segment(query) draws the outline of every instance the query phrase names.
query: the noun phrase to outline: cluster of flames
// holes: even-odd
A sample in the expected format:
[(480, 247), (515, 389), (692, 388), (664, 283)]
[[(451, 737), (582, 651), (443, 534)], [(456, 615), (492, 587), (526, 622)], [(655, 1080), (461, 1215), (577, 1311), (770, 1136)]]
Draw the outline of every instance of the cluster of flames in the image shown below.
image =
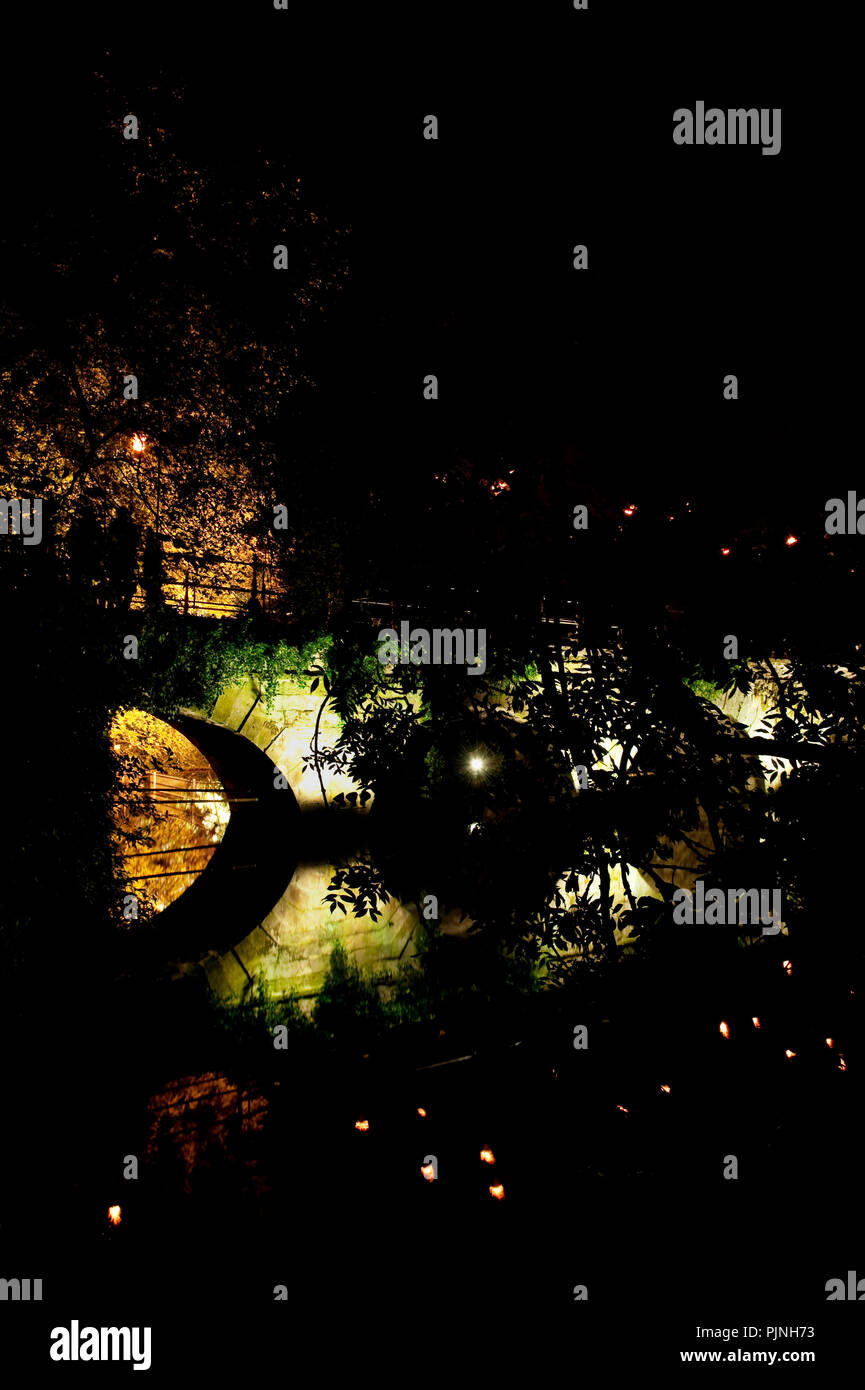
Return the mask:
[[(785, 538), (784, 544), (789, 548), (798, 544), (800, 538), (790, 532)], [(634, 515), (638, 509), (636, 504), (631, 503), (623, 508), (622, 512), (625, 517), (630, 517)], [(725, 546), (720, 548), (720, 554), (725, 557), (731, 555), (731, 547)], [(668, 521), (674, 521), (674, 515), (668, 515)], [(686, 508), (690, 511), (690, 504), (686, 504)]]
[[(729, 1024), (722, 1020), (719, 1025), (719, 1032), (726, 1040), (731, 1036)], [(792, 963), (788, 958), (781, 962), (782, 968), (788, 976), (792, 975)], [(838, 1070), (847, 1071), (847, 1064), (843, 1054), (839, 1053), (839, 1063)], [(797, 1056), (797, 1051), (787, 1048), (785, 1052), (786, 1059), (791, 1060)], [(754, 1028), (759, 1030), (761, 1026), (760, 1017), (752, 1016), (751, 1021)], [(824, 1043), (831, 1049), (835, 1048), (834, 1038), (827, 1037)], [(662, 1086), (661, 1090), (670, 1089)]]
[[(725, 1020), (721, 1020), (719, 1024), (719, 1032), (724, 1039), (729, 1040), (731, 1036), (730, 1024)], [(782, 968), (787, 975), (792, 975), (792, 963), (788, 958), (781, 962)], [(838, 1070), (845, 1072), (848, 1068), (843, 1053), (838, 1053), (839, 1062)], [(759, 1016), (751, 1016), (751, 1023), (756, 1030), (761, 1029), (761, 1022)], [(797, 1056), (797, 1051), (787, 1048), (785, 1052), (786, 1059), (791, 1060)], [(660, 1091), (667, 1095), (671, 1094), (671, 1086), (663, 1082), (660, 1086)], [(835, 1049), (835, 1039), (828, 1037), (824, 1040), (826, 1046), (831, 1049)], [(629, 1114), (628, 1108), (618, 1103), (615, 1108), (623, 1114)], [(556, 1075), (555, 1069), (552, 1070), (555, 1077)], [(851, 990), (851, 995), (855, 992)]]
[[(437, 1176), (435, 1163), (431, 1161), (425, 1161), (420, 1167), (421, 1174), (427, 1182), (434, 1182)], [(491, 1148), (485, 1146), (480, 1151), (480, 1162), (493, 1166), (497, 1161)], [(488, 1189), (491, 1197), (497, 1200), (502, 1200), (505, 1195), (504, 1185), (499, 1183), (490, 1185)], [(355, 1121), (354, 1128), (360, 1132), (368, 1132), (370, 1128), (370, 1123), (368, 1119), (361, 1117)], [(424, 1107), (416, 1107), (418, 1117), (427, 1118), (427, 1112)]]

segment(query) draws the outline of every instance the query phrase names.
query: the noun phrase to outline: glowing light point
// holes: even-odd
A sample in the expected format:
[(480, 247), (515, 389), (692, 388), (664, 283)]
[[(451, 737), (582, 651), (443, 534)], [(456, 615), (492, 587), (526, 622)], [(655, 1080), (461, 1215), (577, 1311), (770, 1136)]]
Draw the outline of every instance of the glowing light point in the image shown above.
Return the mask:
[(491, 1185), (489, 1188), (490, 1195), (497, 1200), (501, 1200), (504, 1198), (505, 1194), (503, 1185), (499, 1184), (497, 1185)]
[(629, 1112), (627, 1108), (621, 1105), (617, 1105), (616, 1109), (623, 1113), (628, 1114)]
[(791, 534), (786, 537), (785, 543), (788, 547), (793, 546), (798, 543), (799, 538)]
[(355, 1128), (359, 1131), (365, 1132), (369, 1130), (369, 1121), (365, 1119), (360, 1119), (355, 1122)]
[(722, 556), (727, 556), (731, 553), (730, 548), (722, 548), (720, 552)]
[(721, 1034), (724, 1038), (729, 1039), (730, 1035), (729, 1025), (724, 1021), (722, 1021), (719, 1026), (719, 1030)]
[(791, 1059), (797, 1055), (796, 1052), (789, 1049), (785, 1049), (785, 1056), (789, 1059)]
[(839, 1065), (838, 1069), (842, 1071), (847, 1071), (847, 1064), (844, 1058), (843, 1054), (839, 1054)]
[(782, 967), (788, 975), (792, 975), (792, 962), (789, 960), (783, 960), (782, 963)]
[(480, 1152), (480, 1160), (485, 1163), (490, 1164), (495, 1164), (495, 1158), (491, 1149), (487, 1148), (483, 1148)]
[(429, 1164), (422, 1165), (420, 1170), (423, 1176), (427, 1181), (431, 1182), (435, 1180), (435, 1172), (433, 1163), (427, 1163)]
[(113, 1205), (108, 1208), (108, 1220), (115, 1226), (121, 1223), (121, 1209), (120, 1205)]
[(834, 1046), (834, 1040), (830, 1037), (825, 1039), (825, 1042), (828, 1047), (833, 1048)]
[(479, 772), (483, 770), (484, 766), (484, 762), (482, 758), (475, 756), (470, 759), (470, 767), (473, 772)]
[(143, 451), (145, 446), (143, 438), (139, 434), (135, 434), (132, 439), (132, 446), (133, 452), (139, 453)]
[(417, 1114), (421, 1117), (426, 1117), (427, 1113), (424, 1108), (418, 1107), (417, 1110)]
[(758, 1029), (761, 1027), (759, 1017), (754, 1016), (756, 1017), (752, 1017), (752, 1023), (755, 1028)]
[(671, 1087), (666, 1084), (662, 1084), (660, 1087), (661, 1092), (668, 1094), (672, 1093), (671, 1092)]

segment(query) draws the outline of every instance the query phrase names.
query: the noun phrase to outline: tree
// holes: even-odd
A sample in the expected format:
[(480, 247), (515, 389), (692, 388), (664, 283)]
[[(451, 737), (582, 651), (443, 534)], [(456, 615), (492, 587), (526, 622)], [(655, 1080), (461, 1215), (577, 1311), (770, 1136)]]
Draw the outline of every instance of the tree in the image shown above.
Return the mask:
[[(142, 535), (150, 525), (164, 544), (171, 583), (191, 564), (205, 582), (242, 589), (243, 570), (223, 568), (228, 561), (249, 562), (256, 547), (266, 556), (272, 543), (272, 495), (286, 400), (307, 379), (302, 360), (304, 336), (346, 274), (340, 233), (304, 204), (297, 181), (259, 156), (229, 177), (193, 158), (184, 147), (183, 92), (143, 88), (123, 94), (100, 78), (80, 162), (82, 187), (59, 227), (50, 207), (4, 241), (0, 261), (5, 292), (0, 314), (4, 346), (0, 358), (0, 462), (15, 493), (49, 498), (62, 537), (87, 508), (97, 508), (105, 526), (123, 511)], [(141, 126), (138, 140), (123, 140), (121, 117), (134, 108)], [(275, 271), (273, 246), (287, 244), (289, 270)]]
[[(336, 745), (319, 753), (321, 765), (355, 779), (359, 793), (336, 799), (339, 809), (372, 798), (366, 851), (342, 863), (331, 885), (331, 910), (365, 912), (391, 894), (422, 903), (425, 892), (436, 892), (443, 911), (458, 906), (482, 929), (533, 958), (544, 952), (556, 977), (574, 965), (573, 947), (582, 962), (608, 964), (618, 955), (613, 928), (631, 927), (648, 946), (659, 931), (671, 929), (671, 865), (676, 844), (691, 848), (697, 873), (712, 887), (775, 886), (783, 888), (787, 926), (812, 951), (827, 953), (819, 922), (829, 894), (843, 910), (833, 870), (833, 840), (852, 863), (855, 847), (839, 827), (840, 797), (863, 794), (865, 669), (853, 637), (814, 652), (811, 638), (789, 639), (787, 660), (779, 666), (756, 647), (740, 663), (722, 663), (725, 688), (749, 692), (759, 678), (770, 693), (764, 737), (751, 738), (698, 689), (712, 690), (691, 654), (663, 635), (642, 601), (612, 625), (605, 596), (581, 595), (579, 624), (564, 641), (559, 628), (491, 628), (488, 648), (496, 654), (482, 682), (455, 667), (397, 666), (389, 677), (370, 660), (369, 634), (359, 629), (333, 645), (327, 660), (328, 693), (345, 723)], [(625, 866), (634, 865), (653, 886), (636, 897)], [(457, 615), (413, 613), (418, 627)], [(765, 781), (757, 754), (774, 759)], [(475, 776), (468, 760), (474, 750), (482, 762)], [(793, 764), (782, 778), (780, 758)]]

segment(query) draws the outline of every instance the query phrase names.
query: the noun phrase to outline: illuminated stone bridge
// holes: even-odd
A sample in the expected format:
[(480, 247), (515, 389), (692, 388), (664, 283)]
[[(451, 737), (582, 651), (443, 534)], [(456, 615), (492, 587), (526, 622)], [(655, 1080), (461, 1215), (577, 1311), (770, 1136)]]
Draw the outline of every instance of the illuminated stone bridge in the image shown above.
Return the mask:
[[(282, 679), (267, 711), (259, 684), (253, 678), (223, 693), (210, 714), (185, 709), (174, 725), (208, 757), (232, 803), (231, 820), (207, 870), (156, 921), (148, 933), (182, 973), (201, 968), (218, 997), (240, 997), (254, 979), (272, 995), (313, 996), (322, 987), (335, 943), (341, 941), (357, 966), (381, 972), (392, 971), (416, 953), (420, 925), (416, 907), (391, 899), (381, 907), (380, 918), (332, 916), (323, 899), (341, 853), (363, 843), (364, 810), (328, 815), (316, 771), (303, 765), (309, 754), (322, 699), (289, 678)], [(337, 739), (340, 725), (337, 717), (326, 709), (319, 722), (319, 738), (322, 748)], [(349, 779), (321, 771), (328, 801), (341, 791), (356, 789)], [(288, 789), (274, 787), (275, 771), (283, 773)]]
[[(209, 760), (232, 803), (231, 820), (209, 866), (157, 920), (149, 931), (154, 947), (182, 974), (203, 969), (212, 990), (221, 998), (241, 997), (255, 980), (272, 995), (315, 996), (324, 982), (335, 942), (341, 941), (356, 965), (386, 974), (416, 955), (424, 930), (415, 905), (390, 899), (378, 918), (332, 915), (323, 900), (338, 861), (365, 842), (365, 809), (332, 815), (324, 807), (318, 774), (303, 761), (310, 754), (322, 701), (307, 686), (283, 677), (267, 709), (256, 679), (225, 691), (209, 714), (189, 709), (174, 724)], [(719, 700), (719, 706), (746, 734), (759, 733), (767, 707), (765, 693), (758, 691), (744, 699), (739, 695)], [(693, 847), (674, 845), (672, 861), (652, 866), (658, 879), (692, 889), (699, 863)], [(331, 745), (339, 735), (339, 718), (326, 706), (318, 724), (320, 747)], [(660, 895), (651, 878), (629, 865), (629, 885), (635, 896)], [(321, 770), (326, 798), (356, 789), (350, 779)], [(461, 934), (471, 927), (454, 909), (441, 924), (446, 933)], [(620, 869), (612, 871), (610, 887), (616, 899), (624, 900)], [(711, 847), (705, 823), (691, 837), (695, 846)], [(615, 767), (619, 750), (610, 747), (601, 764)], [(274, 788), (274, 771), (282, 772), (289, 790)], [(629, 933), (615, 932), (621, 945)]]

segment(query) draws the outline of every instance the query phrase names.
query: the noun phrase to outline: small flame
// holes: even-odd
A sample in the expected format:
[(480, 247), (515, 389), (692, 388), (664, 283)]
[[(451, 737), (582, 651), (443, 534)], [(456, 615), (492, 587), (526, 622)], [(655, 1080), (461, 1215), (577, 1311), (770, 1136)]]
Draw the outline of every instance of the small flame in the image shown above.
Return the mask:
[(728, 1024), (724, 1021), (722, 1021), (719, 1026), (719, 1031), (723, 1037), (729, 1039), (730, 1033)]
[(782, 963), (782, 967), (788, 975), (792, 975), (792, 962), (789, 960), (784, 960)]
[(421, 1117), (426, 1117), (427, 1113), (424, 1108), (418, 1107), (417, 1110), (417, 1114)]
[(625, 1114), (629, 1113), (628, 1109), (621, 1105), (617, 1105), (617, 1109)]
[(480, 1158), (482, 1162), (489, 1164), (494, 1164), (496, 1161), (491, 1149), (487, 1148), (483, 1148), (480, 1152)]
[(421, 1173), (427, 1181), (432, 1182), (435, 1178), (434, 1164), (428, 1163), (421, 1166)]
[(111, 1205), (108, 1210), (108, 1219), (115, 1226), (121, 1223), (121, 1207), (118, 1205)]
[(493, 1185), (488, 1188), (491, 1196), (498, 1200), (502, 1200), (504, 1198), (505, 1194), (503, 1185), (499, 1184), (497, 1185)]
[(826, 1045), (831, 1048), (835, 1047), (834, 1046), (834, 1041), (831, 1037), (827, 1037), (825, 1040)]
[(369, 1131), (369, 1121), (365, 1119), (360, 1119), (355, 1122), (355, 1128), (359, 1131)]
[(143, 438), (139, 434), (135, 434), (132, 439), (132, 448), (134, 452), (139, 453), (143, 451), (145, 446)]
[(731, 553), (730, 548), (722, 548), (720, 552), (722, 556), (727, 556)]
[(637, 509), (635, 505), (632, 504), (627, 507), (623, 509), (623, 514), (629, 517), (633, 515)]
[(671, 1089), (669, 1085), (663, 1084), (659, 1087), (661, 1091), (667, 1094), (671, 1094)]
[(785, 1056), (789, 1059), (794, 1058), (797, 1054), (793, 1051), (788, 1048), (785, 1052)]
[(847, 1065), (845, 1060), (843, 1054), (839, 1054), (839, 1070), (843, 1071), (847, 1071)]
[(757, 1030), (761, 1028), (759, 1017), (754, 1016), (751, 1021), (753, 1025)]
[(785, 544), (789, 547), (794, 545), (798, 543), (799, 538), (791, 534), (787, 536), (785, 540)]

